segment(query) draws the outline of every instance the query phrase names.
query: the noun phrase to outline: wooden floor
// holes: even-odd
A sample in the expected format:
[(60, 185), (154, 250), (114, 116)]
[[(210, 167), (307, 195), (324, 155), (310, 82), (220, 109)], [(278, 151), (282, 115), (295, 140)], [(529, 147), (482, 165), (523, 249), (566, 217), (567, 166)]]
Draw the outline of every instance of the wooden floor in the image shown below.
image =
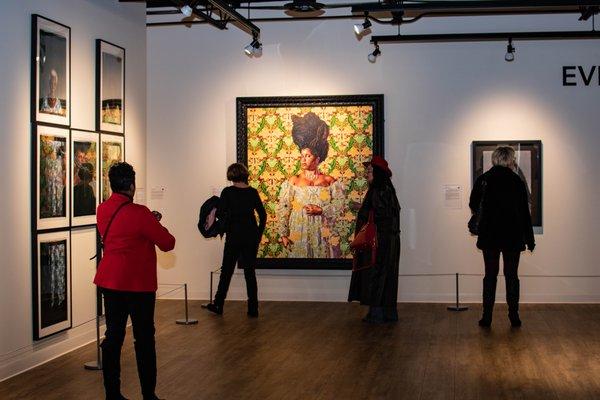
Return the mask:
[[(259, 319), (247, 319), (244, 302), (227, 303), (224, 317), (213, 316), (200, 309), (200, 302), (191, 302), (190, 314), (201, 321), (195, 326), (174, 325), (174, 320), (181, 317), (183, 305), (178, 301), (159, 301), (157, 306), (158, 394), (168, 400), (191, 399), (425, 399), (541, 399), (600, 399), (600, 305), (522, 305), (523, 328), (512, 331), (508, 323), (505, 306), (498, 306), (491, 331), (482, 330), (476, 325), (481, 306), (473, 304), (468, 312), (450, 313), (442, 304), (399, 304), (400, 320), (396, 325), (369, 325), (359, 321), (366, 309), (355, 304), (331, 303), (263, 302)], [(0, 399), (103, 399), (101, 372), (84, 371), (83, 363), (94, 359), (95, 347), (89, 345), (0, 384)], [(123, 393), (130, 399), (140, 398), (130, 331), (128, 331), (122, 366)]]

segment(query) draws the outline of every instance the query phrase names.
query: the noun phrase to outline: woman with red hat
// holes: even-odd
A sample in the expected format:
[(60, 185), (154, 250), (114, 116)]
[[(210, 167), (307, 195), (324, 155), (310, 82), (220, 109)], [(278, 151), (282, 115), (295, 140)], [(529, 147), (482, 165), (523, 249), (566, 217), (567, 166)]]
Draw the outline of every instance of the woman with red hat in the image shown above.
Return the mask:
[(348, 301), (360, 301), (361, 304), (369, 306), (369, 311), (363, 321), (372, 323), (393, 322), (398, 321), (397, 304), (398, 278), (400, 251), (400, 208), (395, 189), (391, 180), (392, 173), (386, 160), (379, 156), (374, 156), (370, 162), (365, 163), (367, 179), (369, 184), (369, 188), (357, 216), (355, 233), (359, 232), (362, 227), (369, 221), (369, 215), (372, 214), (376, 229), (377, 248), (374, 267), (353, 272), (351, 279)]

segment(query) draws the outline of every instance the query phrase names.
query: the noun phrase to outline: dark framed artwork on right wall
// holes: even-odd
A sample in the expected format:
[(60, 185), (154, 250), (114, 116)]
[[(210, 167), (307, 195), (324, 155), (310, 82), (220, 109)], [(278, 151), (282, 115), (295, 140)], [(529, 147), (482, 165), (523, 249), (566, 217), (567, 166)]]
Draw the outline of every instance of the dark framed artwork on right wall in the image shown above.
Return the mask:
[(474, 141), (472, 144), (472, 183), (492, 166), (492, 162), (491, 157), (494, 150), (499, 146), (510, 146), (515, 150), (517, 166), (516, 172), (525, 183), (528, 191), (530, 208), (533, 227), (542, 229), (542, 142), (538, 140), (509, 140), (507, 141)]

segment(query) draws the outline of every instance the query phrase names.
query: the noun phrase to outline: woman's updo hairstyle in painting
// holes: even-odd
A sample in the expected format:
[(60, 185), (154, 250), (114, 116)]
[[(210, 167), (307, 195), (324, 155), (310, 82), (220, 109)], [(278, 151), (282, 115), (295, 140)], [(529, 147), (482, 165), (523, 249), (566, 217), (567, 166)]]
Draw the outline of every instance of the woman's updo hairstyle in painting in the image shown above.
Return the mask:
[(313, 154), (319, 157), (320, 162), (322, 162), (326, 159), (328, 152), (329, 144), (327, 140), (329, 135), (329, 127), (326, 122), (322, 120), (313, 112), (309, 112), (302, 117), (295, 115), (292, 116), (293, 127), (292, 128), (292, 135), (294, 143), (298, 146), (300, 150), (306, 149), (310, 149)]

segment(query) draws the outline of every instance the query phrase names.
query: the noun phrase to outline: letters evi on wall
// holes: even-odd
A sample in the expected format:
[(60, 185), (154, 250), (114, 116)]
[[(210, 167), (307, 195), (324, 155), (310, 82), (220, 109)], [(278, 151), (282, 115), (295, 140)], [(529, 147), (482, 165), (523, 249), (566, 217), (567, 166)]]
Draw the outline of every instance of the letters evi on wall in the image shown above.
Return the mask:
[(588, 67), (582, 66), (562, 66), (562, 82), (563, 86), (600, 86), (600, 66), (592, 66)]

